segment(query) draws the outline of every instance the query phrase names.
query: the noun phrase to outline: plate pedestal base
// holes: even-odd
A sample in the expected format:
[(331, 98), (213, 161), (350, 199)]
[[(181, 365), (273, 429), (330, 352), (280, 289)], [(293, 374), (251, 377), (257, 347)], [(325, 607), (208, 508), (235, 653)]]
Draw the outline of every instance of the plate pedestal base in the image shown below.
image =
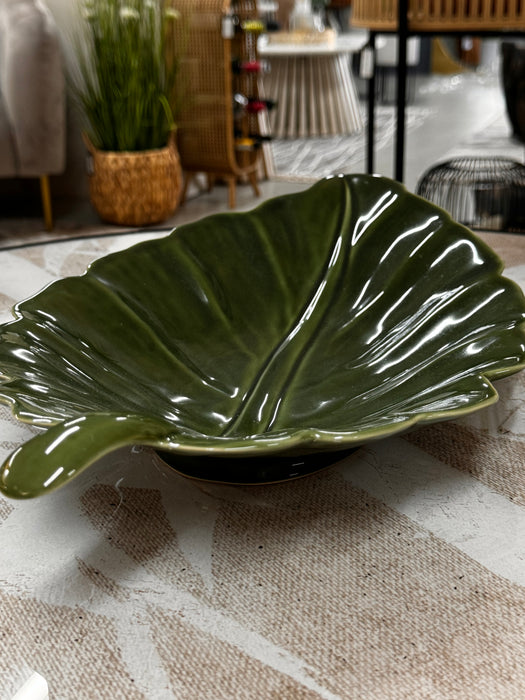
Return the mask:
[(243, 485), (254, 485), (276, 483), (297, 479), (322, 470), (344, 459), (359, 448), (353, 448), (341, 451), (279, 456), (268, 455), (259, 457), (231, 458), (200, 456), (187, 457), (165, 451), (157, 450), (158, 456), (169, 466), (182, 475), (187, 477), (210, 482)]

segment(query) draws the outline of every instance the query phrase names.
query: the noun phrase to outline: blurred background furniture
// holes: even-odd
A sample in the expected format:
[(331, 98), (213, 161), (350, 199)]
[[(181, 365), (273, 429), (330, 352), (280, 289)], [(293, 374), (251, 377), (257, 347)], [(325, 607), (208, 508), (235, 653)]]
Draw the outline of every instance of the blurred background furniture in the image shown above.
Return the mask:
[(489, 157), (458, 157), (436, 165), (424, 173), (417, 186), (417, 193), (448, 211), (455, 220), (474, 229), (489, 231), (503, 231), (519, 233), (525, 233), (525, 166), (509, 158)]
[(501, 45), (502, 61), (502, 80), (507, 113), (512, 129), (513, 136), (525, 144), (525, 45), (521, 45), (507, 41), (503, 41)]
[(270, 62), (271, 70), (264, 76), (264, 88), (267, 96), (277, 101), (277, 108), (270, 116), (271, 133), (278, 138), (291, 138), (355, 133), (364, 126), (356, 89), (351, 72), (349, 55), (360, 51), (367, 42), (368, 36), (366, 32), (356, 32), (337, 36), (330, 34), (326, 41), (276, 41), (276, 35), (269, 35), (271, 40), (259, 42), (259, 54)]
[(39, 178), (46, 230), (51, 230), (53, 223), (49, 176), (63, 172), (65, 167), (66, 127), (65, 104), (65, 78), (59, 41), (55, 24), (51, 14), (45, 5), (38, 0), (0, 0), (0, 178)]
[(293, 9), (295, 0), (279, 0), (278, 5), (277, 13), (276, 14), (279, 25), (282, 30), (289, 30), (289, 18), (291, 13)]
[(407, 41), (409, 36), (438, 35), (507, 36), (525, 33), (525, 3), (512, 0), (506, 2), (487, 0), (476, 2), (451, 2), (447, 0), (386, 0), (378, 1), (354, 0), (352, 22), (354, 26), (366, 28), (370, 31), (369, 45), (372, 56), (372, 68), (369, 79), (368, 98), (367, 171), (374, 172), (374, 138), (375, 72), (376, 37), (378, 33), (394, 33), (399, 39), (399, 50), (397, 56), (397, 73), (395, 163), (394, 177), (401, 182), (404, 178), (405, 119), (407, 66)]
[(177, 43), (185, 48), (181, 72), (185, 77), (184, 89), (185, 105), (178, 127), (178, 147), (185, 178), (182, 202), (189, 184), (197, 173), (206, 173), (210, 188), (217, 177), (227, 182), (229, 207), (235, 207), (237, 181), (247, 179), (258, 195), (257, 177), (262, 149), (260, 139), (260, 111), (267, 109), (260, 99), (258, 74), (243, 70), (242, 65), (249, 64), (254, 65), (257, 60), (257, 14), (255, 0), (177, 0), (173, 3), (182, 16), (178, 24), (180, 34)]
[[(376, 37), (376, 58), (375, 62), (376, 68), (376, 98), (380, 103), (387, 104), (395, 103), (396, 95), (398, 40), (397, 36), (382, 34)], [(416, 69), (420, 61), (421, 45), (421, 37), (413, 36), (407, 40), (407, 102), (413, 102), (415, 98), (415, 79)]]

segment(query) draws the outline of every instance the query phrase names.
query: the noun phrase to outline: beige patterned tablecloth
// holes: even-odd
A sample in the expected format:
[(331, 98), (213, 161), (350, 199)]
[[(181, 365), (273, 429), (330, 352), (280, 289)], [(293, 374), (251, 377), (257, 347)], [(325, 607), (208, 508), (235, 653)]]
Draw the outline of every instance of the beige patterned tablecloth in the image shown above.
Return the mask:
[[(437, 424), (366, 446), (330, 469), (292, 483), (250, 488), (213, 485), (187, 480), (170, 471), (149, 449), (127, 448), (110, 455), (61, 490), (40, 499), (22, 502), (0, 499), (0, 699), (9, 700), (33, 670), (47, 678), (51, 700), (138, 699), (165, 700), (298, 699), (420, 700), (424, 699), (519, 700), (525, 696), (525, 372), (498, 382), (500, 402), (461, 421)], [(8, 320), (10, 306), (56, 278), (80, 273), (92, 259), (147, 237), (135, 234), (40, 245), (0, 252), (0, 320)], [(507, 275), (525, 285), (525, 238), (500, 235), (486, 238), (508, 261)], [(4, 457), (33, 432), (0, 408), (0, 456)]]

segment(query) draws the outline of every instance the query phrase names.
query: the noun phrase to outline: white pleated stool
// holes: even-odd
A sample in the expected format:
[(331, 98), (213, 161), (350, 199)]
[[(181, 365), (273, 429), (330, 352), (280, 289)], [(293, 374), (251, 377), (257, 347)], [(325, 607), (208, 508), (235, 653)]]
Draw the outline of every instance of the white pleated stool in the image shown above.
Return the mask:
[(354, 133), (363, 129), (363, 120), (358, 97), (350, 66), (350, 54), (359, 52), (367, 42), (367, 33), (360, 33), (337, 36), (334, 41), (323, 43), (294, 42), (288, 43), (261, 41), (258, 48), (259, 55), (270, 62), (270, 70), (264, 77), (264, 92), (266, 97), (277, 102), (277, 108), (271, 112), (271, 132), (275, 138), (294, 138), (328, 136)]

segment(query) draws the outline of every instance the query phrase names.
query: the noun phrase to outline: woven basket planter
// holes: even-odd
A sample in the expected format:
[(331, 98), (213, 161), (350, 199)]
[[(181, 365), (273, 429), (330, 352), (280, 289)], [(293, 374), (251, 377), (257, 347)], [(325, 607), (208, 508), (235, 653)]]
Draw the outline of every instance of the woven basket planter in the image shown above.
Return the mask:
[(132, 152), (101, 151), (95, 148), (88, 138), (83, 137), (92, 158), (89, 180), (89, 186), (91, 202), (102, 220), (119, 225), (140, 226), (162, 222), (173, 214), (178, 205), (182, 188), (182, 172), (179, 157), (174, 138), (166, 148)]

